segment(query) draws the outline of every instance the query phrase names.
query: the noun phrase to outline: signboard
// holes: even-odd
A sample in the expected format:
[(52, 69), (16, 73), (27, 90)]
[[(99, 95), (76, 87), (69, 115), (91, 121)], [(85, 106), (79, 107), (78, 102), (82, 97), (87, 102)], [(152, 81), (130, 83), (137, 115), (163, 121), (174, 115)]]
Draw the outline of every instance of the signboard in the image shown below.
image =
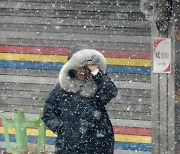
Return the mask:
[(153, 73), (171, 73), (171, 39), (169, 38), (154, 38), (153, 43)]

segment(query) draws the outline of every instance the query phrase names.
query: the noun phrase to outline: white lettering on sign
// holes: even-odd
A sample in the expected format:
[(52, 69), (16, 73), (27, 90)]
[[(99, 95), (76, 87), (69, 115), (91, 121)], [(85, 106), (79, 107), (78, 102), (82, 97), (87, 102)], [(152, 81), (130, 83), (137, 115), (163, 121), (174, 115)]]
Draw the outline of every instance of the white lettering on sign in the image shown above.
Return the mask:
[(169, 38), (155, 38), (153, 41), (153, 73), (171, 73), (171, 39)]

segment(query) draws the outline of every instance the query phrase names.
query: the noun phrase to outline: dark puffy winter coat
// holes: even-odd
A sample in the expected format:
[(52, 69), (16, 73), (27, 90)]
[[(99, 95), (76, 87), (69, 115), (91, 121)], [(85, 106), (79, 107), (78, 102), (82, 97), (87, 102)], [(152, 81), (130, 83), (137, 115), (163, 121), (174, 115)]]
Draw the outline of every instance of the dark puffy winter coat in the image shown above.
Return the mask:
[[(82, 90), (85, 83), (82, 85), (75, 84), (81, 88), (74, 87), (74, 90), (70, 90), (70, 87), (63, 85), (61, 79), (63, 82), (67, 82), (65, 78), (60, 77), (60, 81), (51, 92), (45, 103), (43, 116), (42, 118), (47, 127), (55, 133), (57, 134), (56, 146), (56, 154), (113, 154), (114, 146), (114, 135), (111, 122), (110, 122), (105, 106), (112, 98), (116, 96), (117, 92), (117, 88), (111, 80), (109, 76), (100, 70), (97, 75), (91, 77), (95, 84), (95, 91), (90, 93), (86, 97), (87, 90), (92, 91), (86, 87), (83, 94)], [(67, 76), (68, 80), (72, 79)], [(65, 72), (61, 71), (60, 74)], [(85, 66), (88, 63), (84, 63)], [(96, 64), (98, 65), (100, 69), (100, 65)]]

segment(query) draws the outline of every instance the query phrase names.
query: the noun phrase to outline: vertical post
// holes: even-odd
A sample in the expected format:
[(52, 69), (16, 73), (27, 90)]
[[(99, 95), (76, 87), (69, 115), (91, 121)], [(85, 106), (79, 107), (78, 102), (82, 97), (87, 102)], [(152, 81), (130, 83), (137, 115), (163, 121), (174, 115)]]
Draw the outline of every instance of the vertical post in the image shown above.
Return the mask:
[[(160, 148), (160, 139), (159, 135), (160, 123), (159, 117), (160, 119), (159, 110), (160, 106), (159, 101), (159, 93), (158, 95), (159, 89), (159, 81), (160, 77), (159, 74), (152, 74), (152, 68), (151, 70), (151, 112), (152, 118), (151, 116), (152, 132), (152, 154), (159, 154)], [(151, 26), (151, 34), (152, 38), (151, 40), (153, 43), (153, 37), (159, 36), (158, 35), (157, 28), (155, 23), (153, 19), (152, 21)], [(151, 45), (151, 51), (153, 51), (153, 45)], [(154, 4), (153, 8), (155, 8), (155, 4), (153, 3)], [(154, 15), (153, 18), (154, 20)], [(152, 56), (153, 58), (153, 53)], [(153, 59), (152, 57), (151, 59)], [(154, 12), (154, 9), (153, 10)]]
[(3, 127), (5, 139), (6, 145), (7, 150), (11, 152), (13, 151), (13, 149), (10, 144), (10, 141), (8, 133), (8, 125), (5, 115), (6, 114), (2, 111), (0, 111), (0, 116), (2, 119), (3, 123)]
[(160, 97), (159, 98), (159, 106), (160, 106), (159, 110), (160, 118), (159, 116), (160, 124), (159, 132), (160, 134), (159, 133), (160, 140), (160, 153), (162, 153), (166, 154), (168, 151), (168, 133), (167, 135), (168, 129), (168, 116), (167, 118), (168, 113), (167, 102), (168, 104), (167, 99), (167, 95), (168, 91), (167, 86), (168, 82), (167, 84), (167, 74), (160, 74), (159, 78), (160, 76), (159, 83), (160, 81), (159, 88), (159, 92), (158, 92)]
[(45, 125), (41, 118), (43, 113), (43, 109), (40, 109), (39, 114), (39, 121), (38, 136), (38, 146), (41, 152), (42, 151), (43, 151), (45, 147), (44, 148), (45, 144), (46, 130)]
[[(172, 61), (172, 71), (170, 74), (164, 73), (166, 74), (156, 73), (151, 72), (151, 82), (152, 86), (151, 91), (151, 98), (152, 128), (152, 154), (175, 154), (175, 126), (175, 102), (174, 98), (175, 94), (175, 71), (174, 64), (175, 58), (174, 60), (175, 54), (174, 39), (175, 35), (174, 28), (175, 30), (174, 24), (174, 20), (172, 20), (172, 15), (170, 20), (168, 11), (172, 9), (168, 8), (169, 3), (171, 2), (175, 3), (174, 2), (170, 0), (154, 0), (154, 11), (152, 23), (151, 27), (152, 31), (152, 42), (154, 37), (155, 38), (161, 37), (166, 38), (171, 38), (172, 42), (171, 43), (172, 49), (171, 53)], [(152, 44), (152, 52), (153, 50), (153, 43)], [(166, 11), (168, 12), (163, 12)]]
[(26, 126), (24, 124), (25, 118), (24, 111), (19, 109), (20, 110), (15, 110), (14, 113), (14, 123), (16, 134), (16, 146), (18, 149), (16, 150), (20, 150), (26, 147), (27, 145), (27, 141)]

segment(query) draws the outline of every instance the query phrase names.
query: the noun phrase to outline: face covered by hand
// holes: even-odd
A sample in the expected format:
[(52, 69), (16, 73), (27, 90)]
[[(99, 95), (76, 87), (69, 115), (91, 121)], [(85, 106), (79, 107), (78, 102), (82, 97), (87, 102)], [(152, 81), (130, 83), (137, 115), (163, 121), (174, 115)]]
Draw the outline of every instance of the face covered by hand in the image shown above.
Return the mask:
[(79, 80), (83, 81), (88, 78), (88, 77), (90, 73), (90, 69), (86, 66), (82, 67), (81, 67), (75, 70), (75, 77)]

